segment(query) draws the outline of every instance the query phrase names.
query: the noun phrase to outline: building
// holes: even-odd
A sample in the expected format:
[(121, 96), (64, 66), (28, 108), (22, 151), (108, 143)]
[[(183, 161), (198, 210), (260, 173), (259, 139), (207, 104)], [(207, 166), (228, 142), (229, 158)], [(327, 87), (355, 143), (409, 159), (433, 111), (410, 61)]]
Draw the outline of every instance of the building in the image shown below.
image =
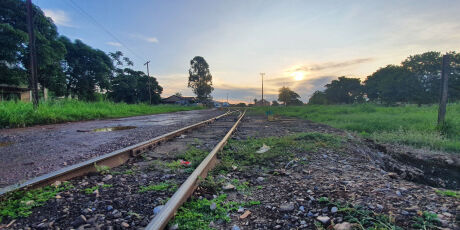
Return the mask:
[(0, 101), (13, 100), (19, 100), (27, 102), (30, 102), (32, 97), (31, 96), (31, 91), (29, 88), (21, 86), (4, 84), (0, 84)]
[(264, 99), (262, 100), (258, 100), (256, 103), (255, 101), (255, 106), (270, 106), (270, 102)]
[(163, 99), (162, 98), (162, 103), (165, 104), (173, 104), (186, 105), (190, 105), (198, 103), (195, 97), (186, 97), (174, 95), (171, 96)]

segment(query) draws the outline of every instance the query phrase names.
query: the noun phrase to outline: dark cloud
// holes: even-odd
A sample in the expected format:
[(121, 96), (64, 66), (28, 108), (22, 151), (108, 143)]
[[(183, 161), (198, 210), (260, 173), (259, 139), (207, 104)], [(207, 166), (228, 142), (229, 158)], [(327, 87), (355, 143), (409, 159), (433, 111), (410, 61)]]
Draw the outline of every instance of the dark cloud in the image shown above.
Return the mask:
[(342, 68), (358, 64), (360, 64), (368, 62), (374, 60), (374, 58), (358, 58), (360, 59), (355, 59), (342, 62), (328, 62), (319, 64), (307, 65), (302, 66), (292, 70), (292, 72), (297, 71), (319, 71), (323, 70), (328, 69)]

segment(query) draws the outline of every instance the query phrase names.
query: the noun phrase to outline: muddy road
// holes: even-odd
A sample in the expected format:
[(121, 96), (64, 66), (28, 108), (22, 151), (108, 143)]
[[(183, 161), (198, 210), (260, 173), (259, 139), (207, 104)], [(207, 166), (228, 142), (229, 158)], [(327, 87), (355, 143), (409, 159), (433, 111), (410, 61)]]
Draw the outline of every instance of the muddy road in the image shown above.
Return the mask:
[(134, 144), (147, 140), (185, 126), (214, 117), (225, 112), (217, 110), (197, 110), (190, 111), (123, 118), (78, 122), (50, 125), (37, 126), (26, 128), (8, 129), (0, 130), (0, 174), (0, 188), (16, 183), (47, 173), (57, 170), (61, 168)]

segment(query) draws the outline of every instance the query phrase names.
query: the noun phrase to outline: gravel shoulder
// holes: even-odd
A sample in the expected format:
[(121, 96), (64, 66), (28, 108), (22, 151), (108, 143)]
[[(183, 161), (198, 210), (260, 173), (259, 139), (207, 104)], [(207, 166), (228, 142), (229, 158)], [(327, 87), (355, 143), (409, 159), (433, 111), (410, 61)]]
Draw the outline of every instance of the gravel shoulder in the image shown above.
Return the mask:
[[(411, 162), (410, 158), (395, 158), (397, 154), (421, 156), (423, 151), (414, 150), (404, 151), (399, 146), (381, 145), (355, 137), (346, 132), (324, 125), (302, 120), (282, 118), (276, 121), (268, 122), (265, 117), (252, 115), (246, 117), (224, 152), (220, 155), (221, 163), (230, 162), (232, 167), (218, 167), (211, 172), (212, 180), (198, 188), (191, 200), (195, 202), (208, 198), (211, 203), (216, 202), (218, 207), (223, 206), (227, 202), (260, 202), (260, 206), (240, 207), (238, 211), (228, 210), (229, 222), (216, 217), (206, 226), (219, 229), (358, 229), (371, 227), (380, 221), (386, 225), (378, 225), (384, 229), (459, 229), (460, 216), (459, 179), (435, 173), (426, 173), (431, 169), (428, 161), (423, 161), (427, 165)], [(459, 172), (458, 156), (440, 153), (437, 157), (446, 160), (440, 165), (449, 165), (453, 168), (452, 175)], [(456, 193), (457, 197), (449, 196), (444, 193), (447, 185)], [(272, 148), (264, 153), (254, 153), (265, 144)], [(291, 135), (301, 135), (295, 138), (284, 141), (273, 141)], [(220, 204), (215, 197), (226, 194), (227, 200)], [(254, 154), (258, 160), (251, 161), (250, 154)], [(304, 141), (301, 133), (310, 133)], [(283, 146), (270, 146), (269, 143), (278, 143)], [(335, 137), (340, 140), (338, 145), (334, 144)], [(234, 189), (228, 189), (228, 183), (234, 185)], [(185, 225), (178, 225), (179, 229), (187, 229)], [(214, 213), (204, 210), (206, 216)], [(171, 226), (178, 222), (172, 221)], [(184, 216), (183, 211), (178, 214)]]
[[(8, 129), (0, 129), (0, 154), (2, 158), (0, 162), (0, 188), (54, 171), (66, 166), (81, 162), (88, 159), (134, 144), (147, 140), (185, 126), (222, 114), (225, 111), (213, 110), (195, 110), (190, 111), (123, 118), (80, 122), (74, 122), (63, 124), (36, 126), (28, 128)], [(93, 132), (94, 129), (108, 128), (109, 127), (133, 127), (130, 129), (107, 132)]]

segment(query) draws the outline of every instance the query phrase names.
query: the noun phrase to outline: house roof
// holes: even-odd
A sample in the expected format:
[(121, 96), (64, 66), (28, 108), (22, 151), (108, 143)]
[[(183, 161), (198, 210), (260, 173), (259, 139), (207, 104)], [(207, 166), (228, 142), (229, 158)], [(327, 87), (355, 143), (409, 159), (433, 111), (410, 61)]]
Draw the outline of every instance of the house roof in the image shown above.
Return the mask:
[(31, 90), (27, 87), (15, 85), (4, 84), (0, 84), (0, 90), (17, 91), (26, 91)]

